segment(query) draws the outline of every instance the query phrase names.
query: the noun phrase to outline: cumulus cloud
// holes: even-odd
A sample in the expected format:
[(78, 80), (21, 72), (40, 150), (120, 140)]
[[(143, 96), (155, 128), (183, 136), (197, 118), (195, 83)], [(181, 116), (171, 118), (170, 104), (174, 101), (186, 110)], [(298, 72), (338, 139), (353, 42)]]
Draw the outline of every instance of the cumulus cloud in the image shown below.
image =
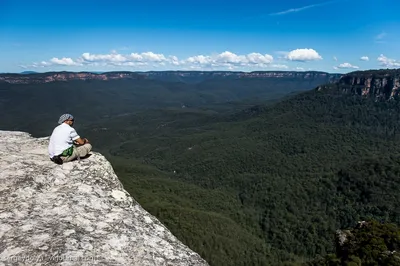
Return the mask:
[(367, 56), (363, 56), (359, 59), (362, 61), (369, 61), (369, 57)]
[(288, 66), (281, 64), (273, 64), (274, 60), (273, 56), (267, 54), (263, 54), (255, 52), (247, 54), (236, 54), (227, 50), (219, 54), (205, 55), (194, 55), (181, 60), (177, 56), (171, 55), (167, 56), (163, 54), (151, 52), (121, 54), (114, 50), (107, 54), (94, 54), (86, 52), (74, 59), (67, 57), (59, 58), (55, 57), (47, 61), (43, 61), (39, 63), (34, 63), (32, 67), (73, 66), (96, 67), (141, 67), (148, 66), (148, 68), (175, 68), (179, 66), (180, 69), (219, 69), (223, 68), (227, 69), (266, 68), (288, 69)]
[(343, 63), (341, 64), (334, 69), (357, 69), (360, 67), (351, 64), (349, 63)]
[(108, 54), (97, 54), (83, 53), (81, 57), (80, 56), (80, 61), (85, 62), (98, 62), (102, 61), (113, 62), (123, 62), (127, 61), (126, 57), (123, 56), (119, 54), (114, 53)]
[(169, 56), (169, 60), (172, 65), (178, 66), (180, 65), (180, 61), (179, 61), (178, 57), (174, 56)]
[(377, 58), (377, 59), (381, 66), (383, 66), (389, 68), (395, 68), (400, 67), (400, 61), (393, 59), (388, 58), (382, 54)]
[(246, 55), (238, 55), (229, 51), (225, 51), (225, 52), (212, 56), (198, 55), (190, 57), (183, 61), (183, 63), (197, 64), (208, 67), (216, 67), (223, 66), (227, 67), (242, 66), (267, 66), (273, 62), (273, 56), (266, 54), (255, 53), (251, 53)]
[(272, 56), (267, 54), (265, 55), (263, 55), (259, 53), (251, 53), (247, 55), (247, 59), (249, 60), (249, 63), (256, 64), (268, 64), (273, 62), (273, 58)]
[(45, 61), (41, 61), (40, 64), (40, 65), (45, 66), (47, 66), (52, 65), (50, 63)]
[(163, 62), (168, 61), (166, 57), (162, 54), (156, 54), (152, 52), (145, 52), (140, 54), (138, 53), (132, 53), (127, 55), (123, 55), (114, 52), (110, 54), (97, 54), (83, 53), (80, 59), (83, 63), (94, 62), (105, 62), (117, 64), (121, 63), (130, 62)]
[(193, 56), (186, 59), (185, 61), (189, 63), (200, 64), (210, 64), (211, 62), (211, 58), (210, 56), (198, 55), (197, 56)]
[(290, 51), (285, 58), (292, 61), (299, 61), (303, 62), (310, 61), (314, 61), (323, 59), (318, 53), (318, 52), (313, 49), (298, 49)]
[(240, 64), (246, 62), (246, 56), (242, 55), (237, 55), (231, 52), (227, 51), (225, 51), (217, 56), (215, 61), (219, 63), (226, 64), (226, 63), (231, 64)]
[(165, 56), (162, 54), (156, 54), (152, 52), (146, 52), (139, 55), (137, 56), (141, 57), (142, 62), (143, 61), (158, 62), (162, 62), (167, 60)]
[(43, 61), (40, 63), (44, 66), (49, 65), (51, 63), (56, 65), (60, 65), (69, 66), (77, 65), (77, 64), (74, 60), (70, 58), (66, 58), (64, 57), (60, 59), (55, 57), (50, 60), (50, 63)]

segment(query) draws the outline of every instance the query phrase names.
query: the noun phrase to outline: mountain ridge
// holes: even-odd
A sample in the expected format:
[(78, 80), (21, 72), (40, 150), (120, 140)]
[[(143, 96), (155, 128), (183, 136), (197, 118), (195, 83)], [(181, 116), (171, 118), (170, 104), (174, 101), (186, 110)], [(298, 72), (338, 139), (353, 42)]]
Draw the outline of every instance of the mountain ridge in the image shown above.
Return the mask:
[(62, 71), (60, 72), (55, 72), (33, 73), (26, 74), (16, 73), (10, 73), (0, 74), (0, 82), (15, 84), (46, 83), (58, 81), (85, 80), (103, 80), (130, 79), (136, 80), (139, 79), (160, 79), (166, 81), (176, 81), (196, 78), (202, 80), (217, 78), (237, 78), (241, 79), (246, 78), (302, 78), (306, 79), (321, 78), (327, 78), (328, 83), (337, 81), (343, 74), (333, 74), (325, 72), (313, 71), (297, 72), (299, 71), (256, 71), (252, 72), (226, 71), (153, 71), (141, 72), (119, 71), (115, 71), (99, 73), (89, 72), (76, 72)]

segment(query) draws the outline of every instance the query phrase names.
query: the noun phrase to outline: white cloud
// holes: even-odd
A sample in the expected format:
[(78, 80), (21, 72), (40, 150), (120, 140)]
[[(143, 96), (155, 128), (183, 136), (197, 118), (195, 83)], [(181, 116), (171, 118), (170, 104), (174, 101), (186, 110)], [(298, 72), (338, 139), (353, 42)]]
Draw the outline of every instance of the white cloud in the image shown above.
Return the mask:
[(144, 52), (146, 53), (142, 53), (141, 56), (143, 61), (160, 62), (166, 61), (167, 60), (163, 54), (156, 54), (152, 52)]
[(330, 1), (317, 4), (310, 5), (297, 8), (293, 8), (279, 12), (268, 14), (271, 16), (285, 15), (287, 14), (299, 12), (305, 10), (316, 7), (322, 6), (333, 3), (339, 2), (338, 0), (336, 1)]
[(378, 43), (386, 43), (385, 38), (387, 35), (385, 32), (383, 32), (375, 36), (375, 42)]
[(351, 64), (349, 63), (343, 63), (341, 64), (334, 69), (357, 69), (360, 67)]
[(50, 64), (51, 63), (56, 65), (60, 65), (69, 66), (77, 65), (77, 64), (74, 60), (70, 58), (66, 58), (64, 57), (60, 59), (55, 57), (50, 60), (50, 63), (44, 61), (41, 62), (41, 65), (45, 66)]
[(247, 55), (247, 59), (249, 60), (249, 63), (256, 64), (269, 64), (273, 62), (273, 58), (272, 56), (267, 54), (265, 55), (263, 55), (259, 53), (251, 53)]
[(338, 61), (337, 57), (335, 55), (333, 58), (334, 61)]
[(369, 61), (369, 57), (367, 56), (363, 56), (359, 59), (362, 61)]
[[(147, 62), (123, 62), (123, 63), (116, 65), (113, 66), (124, 66), (135, 67), (146, 66), (150, 64)], [(108, 66), (110, 64), (103, 64), (104, 66)]]
[(305, 69), (301, 67), (296, 67), (295, 70), (300, 71), (304, 71)]
[(287, 54), (286, 59), (293, 61), (303, 61), (301, 62), (310, 61), (314, 61), (324, 59), (313, 49), (295, 49), (297, 50), (293, 50)]
[(376, 36), (375, 37), (376, 40), (382, 40), (387, 34), (384, 32), (381, 33)]
[(377, 58), (377, 59), (381, 66), (383, 66), (389, 68), (395, 68), (400, 67), (400, 61), (393, 59), (388, 58), (382, 54)]
[(226, 51), (218, 55), (217, 56), (215, 62), (216, 62), (224, 64), (224, 63), (231, 64), (236, 64), (247, 63), (247, 61), (246, 56), (241, 55), (237, 55), (231, 52), (227, 51)]
[(273, 62), (273, 56), (266, 54), (265, 55), (258, 53), (252, 53), (245, 55), (238, 55), (229, 51), (225, 51), (225, 52), (212, 56), (198, 55), (187, 58), (183, 63), (198, 64), (208, 67), (218, 67), (223, 66), (227, 67), (240, 66), (247, 66), (260, 67), (267, 66)]
[(80, 59), (84, 62), (102, 62), (100, 61), (107, 62), (126, 62), (127, 60), (128, 59), (124, 56), (120, 54), (115, 53), (107, 54), (97, 54), (83, 53)]
[(146, 52), (139, 54), (137, 53), (133, 53), (126, 55), (119, 54), (114, 51), (110, 54), (97, 54), (83, 53), (80, 59), (83, 63), (98, 62), (105, 62), (112, 63), (117, 65), (121, 64), (125, 62), (163, 62), (168, 60), (163, 54), (156, 54), (152, 52)]
[(155, 69), (160, 68), (167, 69), (171, 69), (179, 67), (179, 69), (207, 69), (211, 70), (222, 69), (254, 69), (265, 68), (288, 69), (289, 67), (283, 64), (273, 64), (275, 58), (271, 55), (254, 52), (247, 54), (236, 54), (227, 50), (219, 54), (203, 55), (194, 55), (181, 60), (177, 56), (171, 55), (166, 56), (163, 54), (150, 52), (123, 54), (118, 53), (114, 50), (107, 54), (93, 54), (86, 52), (74, 59), (67, 57), (59, 58), (55, 57), (47, 61), (43, 61), (39, 63), (32, 63), (32, 67), (76, 66), (93, 67), (106, 69), (108, 67), (112, 68), (125, 67), (136, 68), (146, 67), (150, 69)]
[(176, 66), (180, 65), (180, 61), (179, 61), (178, 57), (174, 56), (169, 56), (169, 60), (171, 63), (171, 64)]
[(290, 68), (286, 65), (280, 64), (272, 64), (271, 66), (272, 68), (281, 69), (287, 69)]
[(185, 61), (189, 63), (200, 64), (210, 64), (211, 62), (212, 61), (210, 56), (198, 55), (197, 56), (193, 56), (186, 59)]

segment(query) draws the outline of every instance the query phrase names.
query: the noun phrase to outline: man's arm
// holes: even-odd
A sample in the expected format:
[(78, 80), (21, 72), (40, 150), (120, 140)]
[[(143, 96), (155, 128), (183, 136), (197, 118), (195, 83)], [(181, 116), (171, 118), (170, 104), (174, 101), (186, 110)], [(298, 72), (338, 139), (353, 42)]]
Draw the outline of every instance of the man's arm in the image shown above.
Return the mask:
[(87, 143), (89, 143), (89, 142), (86, 138), (82, 138), (79, 136), (74, 128), (71, 128), (70, 136), (74, 142), (74, 143), (79, 145), (83, 145)]
[(74, 141), (74, 142), (80, 145), (83, 145), (90, 142), (85, 138), (79, 138), (75, 140)]

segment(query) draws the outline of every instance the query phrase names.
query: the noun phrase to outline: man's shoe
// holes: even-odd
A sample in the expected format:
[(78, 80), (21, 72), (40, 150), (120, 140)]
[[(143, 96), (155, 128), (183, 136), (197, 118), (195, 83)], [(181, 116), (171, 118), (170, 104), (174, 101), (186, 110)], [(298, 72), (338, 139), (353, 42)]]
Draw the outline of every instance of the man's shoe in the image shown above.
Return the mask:
[(63, 160), (59, 157), (61, 156), (53, 156), (55, 157), (51, 158), (52, 161), (57, 164), (62, 165), (63, 164)]

